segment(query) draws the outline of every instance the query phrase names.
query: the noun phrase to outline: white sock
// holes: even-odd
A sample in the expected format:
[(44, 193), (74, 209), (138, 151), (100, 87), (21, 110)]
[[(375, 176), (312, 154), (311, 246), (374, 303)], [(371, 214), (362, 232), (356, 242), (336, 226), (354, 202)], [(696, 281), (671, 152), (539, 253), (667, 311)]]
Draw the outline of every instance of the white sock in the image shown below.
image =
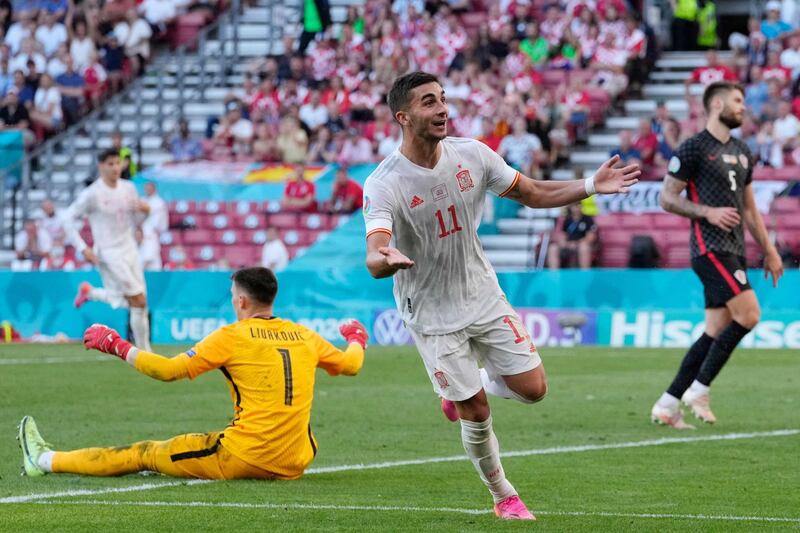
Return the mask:
[(150, 345), (150, 332), (148, 314), (147, 308), (133, 307), (130, 310), (130, 324), (134, 339), (134, 345), (143, 350), (148, 352), (152, 351)]
[(123, 308), (127, 308), (128, 304), (127, 300), (123, 294), (119, 292), (102, 288), (93, 288), (88, 293), (88, 300), (103, 302), (109, 304), (113, 309)]
[(666, 392), (664, 392), (657, 402), (660, 406), (672, 409), (679, 406), (679, 399)]
[(696, 380), (694, 380), (690, 387), (693, 393), (698, 394), (708, 394), (710, 387), (701, 383)]
[(507, 386), (504, 379), (500, 376), (490, 375), (485, 368), (480, 368), (479, 371), (483, 387), (486, 392), (492, 395), (507, 399), (513, 399), (522, 403), (531, 404), (536, 402), (527, 399), (517, 394)]
[(467, 454), (478, 472), (480, 477), (491, 493), (495, 503), (518, 493), (505, 477), (504, 471), (500, 461), (499, 443), (492, 429), (492, 420), (491, 415), (485, 422), (474, 422), (462, 419), (461, 423), (462, 431), (462, 443)]
[(45, 451), (39, 455), (37, 462), (39, 467), (46, 472), (52, 472), (52, 463), (55, 452), (51, 451)]

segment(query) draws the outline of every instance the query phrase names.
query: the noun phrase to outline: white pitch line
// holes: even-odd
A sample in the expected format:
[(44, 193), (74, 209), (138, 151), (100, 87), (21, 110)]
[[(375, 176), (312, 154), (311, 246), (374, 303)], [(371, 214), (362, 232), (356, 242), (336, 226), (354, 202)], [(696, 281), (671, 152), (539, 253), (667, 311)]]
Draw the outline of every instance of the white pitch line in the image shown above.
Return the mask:
[(89, 362), (104, 362), (114, 360), (108, 356), (85, 356), (83, 357), (51, 357), (37, 358), (33, 357), (29, 358), (4, 359), (0, 359), (0, 366), (5, 365), (23, 365), (46, 364), (82, 363)]
[[(66, 501), (38, 501), (33, 503), (44, 505), (97, 505), (120, 506), (162, 507), (221, 508), (252, 509), (281, 509), (355, 511), (423, 512), (452, 513), (475, 515), (492, 514), (492, 510), (442, 507), (391, 506), (344, 505), (326, 504), (215, 502), (194, 501), (188, 502), (158, 501), (75, 500)], [(681, 519), (752, 522), (791, 523), (800, 524), (800, 517), (786, 517), (686, 514), (638, 513), (629, 513), (581, 511), (538, 511), (534, 510), (535, 514), (542, 516), (610, 517), (654, 519)]]
[(124, 487), (97, 489), (85, 489), (48, 493), (42, 493), (0, 498), (0, 504), (26, 503), (55, 498), (65, 497), (86, 496), (92, 496), (102, 494), (122, 493), (143, 491), (185, 485), (192, 485), (212, 482), (208, 480), (184, 480), (164, 483), (148, 483)]
[[(501, 453), (501, 457), (520, 457), (555, 454), (646, 447), (682, 443), (691, 443), (698, 442), (791, 436), (800, 434), (800, 429), (785, 429), (767, 432), (735, 433), (690, 437), (669, 437), (648, 440), (617, 443), (568, 446), (561, 446), (549, 448), (515, 451)], [(312, 468), (307, 470), (305, 474), (312, 474), (379, 469), (407, 466), (459, 461), (467, 459), (465, 455), (385, 462), (369, 464), (357, 464)]]
[[(507, 452), (500, 455), (503, 457), (519, 457), (620, 449), (698, 442), (791, 436), (800, 434), (800, 429), (784, 429), (766, 432), (736, 433), (690, 437), (676, 437), (595, 445), (565, 446)], [(208, 480), (193, 480), (159, 484), (146, 484), (127, 487), (47, 493), (8, 497), (0, 499), (0, 503), (24, 503), (61, 497), (98, 495), (113, 493), (142, 491), (174, 486), (212, 482)], [(351, 471), (358, 471), (459, 461), (467, 460), (465, 455), (365, 464), (344, 465), (306, 469), (305, 475)]]

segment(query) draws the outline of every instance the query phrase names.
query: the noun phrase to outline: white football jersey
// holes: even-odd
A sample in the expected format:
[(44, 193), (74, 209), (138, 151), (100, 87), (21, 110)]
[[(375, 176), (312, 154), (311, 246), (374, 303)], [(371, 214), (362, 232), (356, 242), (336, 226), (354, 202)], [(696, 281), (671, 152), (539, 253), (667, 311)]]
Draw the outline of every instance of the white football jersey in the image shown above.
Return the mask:
[(98, 178), (80, 193), (75, 201), (67, 210), (64, 217), (69, 241), (79, 250), (85, 249), (86, 245), (79, 234), (84, 218), (88, 217), (94, 242), (94, 250), (101, 257), (116, 253), (118, 251), (133, 252), (133, 259), (138, 262), (138, 254), (134, 234), (134, 219), (138, 194), (133, 184), (126, 180), (118, 180), (116, 188), (112, 188), (105, 184), (102, 179)]
[(392, 236), (396, 248), (416, 263), (411, 269), (397, 271), (394, 277), (394, 294), (398, 308), (407, 326), (423, 334), (446, 334), (465, 328), (484, 314), (492, 302), (503, 295), (494, 272), (483, 252), (477, 232), (481, 219), (487, 190), (501, 196), (507, 194), (519, 181), (519, 173), (483, 143), (471, 139), (448, 137), (441, 141), (442, 154), (434, 169), (428, 169), (414, 164), (397, 150), (387, 157), (367, 179), (364, 188), (364, 213), (367, 237), (376, 232), (385, 232)]

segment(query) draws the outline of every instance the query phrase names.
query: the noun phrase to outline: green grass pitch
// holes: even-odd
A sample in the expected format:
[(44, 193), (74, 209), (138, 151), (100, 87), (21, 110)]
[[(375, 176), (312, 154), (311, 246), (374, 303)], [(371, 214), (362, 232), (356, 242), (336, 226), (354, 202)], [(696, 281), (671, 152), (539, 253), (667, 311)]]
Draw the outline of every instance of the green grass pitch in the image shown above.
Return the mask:
[[(159, 476), (92, 478), (65, 475), (31, 479), (19, 476), (21, 457), (15, 439), (17, 422), (24, 414), (34, 415), (45, 438), (59, 449), (114, 445), (224, 428), (233, 412), (222, 374), (215, 371), (192, 382), (160, 383), (139, 374), (125, 364), (70, 345), (52, 346), (0, 346), (0, 531), (452, 531), (753, 531), (800, 530), (800, 353), (789, 351), (738, 350), (713, 387), (713, 403), (719, 424), (681, 432), (649, 424), (649, 407), (668, 383), (682, 355), (682, 350), (579, 348), (542, 350), (551, 389), (546, 400), (533, 406), (492, 398), (494, 425), (503, 452), (519, 452), (503, 459), (507, 475), (539, 520), (535, 524), (503, 522), (491, 515), (491, 499), (467, 459), (451, 459), (463, 454), (458, 425), (445, 421), (414, 349), (370, 347), (362, 374), (354, 378), (318, 376), (312, 423), (320, 447), (313, 469), (361, 464), (366, 468), (311, 472), (296, 482), (187, 482)], [(161, 353), (176, 353), (180, 347), (158, 346)]]

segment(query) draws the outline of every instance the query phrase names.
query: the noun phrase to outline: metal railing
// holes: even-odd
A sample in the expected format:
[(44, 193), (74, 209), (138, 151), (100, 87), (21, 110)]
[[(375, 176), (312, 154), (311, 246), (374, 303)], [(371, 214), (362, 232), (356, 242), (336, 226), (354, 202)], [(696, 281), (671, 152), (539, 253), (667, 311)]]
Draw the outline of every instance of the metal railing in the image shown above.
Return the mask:
[[(94, 171), (94, 164), (82, 175), (74, 162), (77, 151), (76, 140), (84, 132), (88, 133), (91, 145), (97, 146), (100, 134), (98, 124), (101, 119), (110, 117), (117, 130), (122, 122), (121, 105), (127, 101), (133, 103), (136, 116), (143, 117), (143, 107), (146, 103), (143, 93), (148, 82), (156, 77), (156, 119), (147, 128), (143, 120), (136, 120), (131, 144), (141, 163), (143, 138), (156, 132), (163, 137), (165, 121), (177, 116), (182, 118), (187, 101), (206, 102), (206, 88), (226, 81), (228, 74), (239, 61), (240, 43), (238, 25), (241, 19), (241, 0), (232, 0), (230, 8), (212, 24), (203, 28), (192, 43), (181, 45), (172, 53), (157, 59), (147, 69), (144, 75), (137, 78), (101, 106), (85, 115), (75, 124), (47, 140), (24, 156), (22, 160), (0, 171), (0, 248), (13, 247), (13, 237), (22, 220), (30, 211), (30, 191), (34, 189), (43, 190), (49, 199), (53, 197), (55, 186), (51, 178), (54, 172), (54, 155), (58, 152), (66, 154), (67, 162), (64, 168), (70, 179), (65, 188), (68, 202), (73, 200), (77, 189)], [(164, 75), (169, 63), (175, 62), (178, 70), (174, 75), (179, 98), (165, 111)], [(196, 72), (200, 78), (198, 86), (192, 91), (186, 91), (186, 77)], [(39, 162), (44, 162), (43, 176), (36, 181), (33, 176), (34, 166)], [(269, 37), (272, 40), (275, 21), (270, 16)], [(210, 45), (212, 36), (216, 37), (217, 49)], [(272, 12), (277, 0), (265, 6)], [(212, 64), (217, 66), (216, 72), (207, 72)], [(11, 207), (10, 220), (6, 220), (7, 207)], [(17, 207), (23, 214), (22, 218), (17, 216)], [(20, 182), (9, 186), (18, 176)], [(230, 42), (231, 54), (225, 54)], [(186, 56), (190, 49), (195, 55)], [(226, 25), (232, 31), (225, 31)]]

